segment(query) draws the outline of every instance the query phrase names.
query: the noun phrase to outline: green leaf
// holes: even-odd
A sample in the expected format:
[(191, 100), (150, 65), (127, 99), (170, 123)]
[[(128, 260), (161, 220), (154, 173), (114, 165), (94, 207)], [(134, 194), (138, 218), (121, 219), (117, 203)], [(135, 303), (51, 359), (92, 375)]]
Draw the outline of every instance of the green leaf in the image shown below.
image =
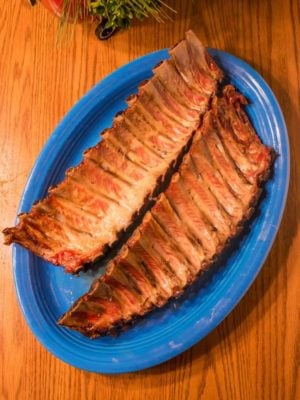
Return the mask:
[(165, 12), (161, 13), (161, 7), (167, 8), (173, 11), (169, 6), (164, 4), (162, 0), (89, 0), (89, 10), (94, 15), (98, 15), (104, 18), (107, 22), (105, 26), (107, 28), (127, 28), (131, 23), (134, 18), (141, 20), (147, 17), (152, 16), (161, 22), (166, 14)]

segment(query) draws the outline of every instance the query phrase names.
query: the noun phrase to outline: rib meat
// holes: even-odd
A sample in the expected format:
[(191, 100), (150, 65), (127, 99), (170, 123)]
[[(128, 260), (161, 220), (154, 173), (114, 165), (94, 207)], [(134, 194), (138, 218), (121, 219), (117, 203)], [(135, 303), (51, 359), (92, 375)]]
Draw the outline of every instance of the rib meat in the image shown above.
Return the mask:
[(261, 143), (241, 106), (247, 102), (232, 86), (226, 86), (221, 97), (215, 97), (212, 102), (212, 109), (205, 114), (202, 126), (196, 133), (189, 153), (185, 156), (178, 172), (174, 176), (166, 192), (161, 194), (156, 204), (145, 216), (142, 223), (117, 256), (111, 261), (105, 274), (94, 282), (89, 292), (79, 299), (73, 306), (60, 320), (60, 324), (92, 337), (111, 333), (117, 328), (148, 312), (152, 309), (163, 305), (171, 298), (180, 294), (187, 285), (194, 281), (201, 271), (209, 266), (222, 251), (231, 238), (237, 235), (243, 224), (250, 216), (261, 191), (261, 185), (268, 177), (273, 157), (273, 151)]
[(20, 244), (54, 264), (64, 266), (67, 272), (77, 272), (84, 263), (92, 262), (104, 253), (105, 249), (116, 241), (119, 233), (130, 225), (134, 216), (140, 210), (159, 182), (174, 163), (198, 126), (201, 117), (206, 110), (222, 74), (193, 32), (189, 31), (184, 39), (170, 51), (170, 59), (164, 61), (154, 69), (154, 76), (140, 86), (138, 95), (129, 97), (129, 108), (114, 118), (113, 127), (103, 133), (103, 140), (94, 147), (87, 150), (80, 165), (67, 171), (65, 179), (57, 186), (49, 190), (47, 197), (35, 204), (28, 213), (19, 215), (19, 225), (4, 230), (6, 245), (15, 242)]

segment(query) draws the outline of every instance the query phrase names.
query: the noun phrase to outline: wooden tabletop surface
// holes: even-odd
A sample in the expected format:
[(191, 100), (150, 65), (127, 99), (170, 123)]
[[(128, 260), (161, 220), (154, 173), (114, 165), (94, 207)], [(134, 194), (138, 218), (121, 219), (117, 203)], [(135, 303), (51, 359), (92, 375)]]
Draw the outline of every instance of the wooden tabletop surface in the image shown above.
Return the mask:
[(11, 248), (1, 246), (0, 313), (0, 398), (13, 400), (56, 399), (72, 400), (97, 399), (147, 399), (152, 400), (195, 399), (238, 399), (249, 400), (272, 399), (289, 400), (300, 399), (297, 348), (299, 321), (297, 290), (299, 295), (300, 241), (299, 226), (300, 202), (300, 70), (300, 10), (298, 1), (257, 0), (241, 1), (168, 1), (177, 11), (173, 21), (159, 24), (150, 19), (134, 25), (130, 30), (120, 33), (107, 42), (98, 42), (92, 32), (85, 34), (81, 26), (75, 28), (75, 38), (56, 45), (58, 20), (41, 5), (31, 8), (26, 0), (16, 1), (0, 0), (0, 197), (0, 229), (13, 224), (24, 184), (36, 158), (53, 129), (74, 103), (99, 80), (125, 63), (151, 51), (170, 46), (179, 40), (188, 28), (192, 28), (207, 45), (227, 51), (245, 60), (261, 74), (272, 88), (282, 108), (289, 134), (291, 149), (291, 180), (287, 205), (277, 238), (259, 276), (240, 303), (221, 325), (195, 346), (174, 359), (145, 371), (117, 376), (108, 376), (80, 371), (58, 360), (37, 341), (27, 326), (17, 302), (11, 264)]

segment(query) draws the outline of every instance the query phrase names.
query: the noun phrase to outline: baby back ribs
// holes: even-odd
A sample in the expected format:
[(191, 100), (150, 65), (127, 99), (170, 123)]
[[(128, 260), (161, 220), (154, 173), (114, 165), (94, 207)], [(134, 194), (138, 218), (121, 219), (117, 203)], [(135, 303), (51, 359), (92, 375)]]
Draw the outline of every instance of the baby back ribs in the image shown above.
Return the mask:
[(196, 131), (190, 151), (185, 156), (178, 172), (174, 175), (166, 192), (161, 194), (156, 204), (145, 216), (142, 223), (123, 247), (118, 255), (111, 261), (105, 274), (94, 282), (89, 292), (79, 299), (67, 313), (60, 319), (59, 324), (76, 330), (91, 337), (108, 334), (137, 317), (142, 316), (154, 308), (162, 306), (171, 298), (180, 294), (187, 285), (191, 284), (202, 271), (210, 266), (231, 239), (237, 235), (246, 220), (250, 218), (261, 191), (261, 185), (268, 178), (273, 156), (273, 151), (261, 143), (241, 106), (247, 102), (231, 85), (224, 88), (222, 97), (213, 98), (211, 110), (205, 114), (202, 126)]
[(189, 31), (184, 39), (170, 50), (170, 59), (164, 61), (154, 69), (154, 76), (140, 86), (138, 95), (132, 96), (128, 100), (129, 108), (115, 117), (112, 127), (103, 133), (103, 140), (85, 152), (83, 160), (77, 167), (68, 170), (64, 180), (58, 185), (48, 191), (47, 197), (35, 204), (28, 213), (20, 214), (17, 226), (4, 230), (5, 244), (16, 242), (54, 264), (64, 266), (66, 271), (75, 273), (85, 264), (93, 261), (104, 253), (107, 247), (113, 244), (120, 233), (128, 227), (147, 199), (153, 192), (168, 170), (175, 162), (199, 124), (200, 118), (207, 109), (209, 102), (215, 91), (222, 74), (193, 32)]

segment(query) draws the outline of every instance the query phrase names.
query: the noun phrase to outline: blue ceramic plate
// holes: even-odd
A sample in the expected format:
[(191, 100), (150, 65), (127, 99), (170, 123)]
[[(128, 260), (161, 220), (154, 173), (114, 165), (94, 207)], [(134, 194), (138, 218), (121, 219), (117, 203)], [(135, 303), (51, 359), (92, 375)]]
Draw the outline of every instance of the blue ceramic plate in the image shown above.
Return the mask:
[[(79, 296), (86, 292), (95, 277), (95, 273), (83, 273), (78, 277), (65, 274), (62, 268), (56, 268), (15, 244), (13, 252), (13, 264), (15, 283), (20, 306), (30, 328), (41, 343), (51, 352), (64, 361), (81, 369), (104, 373), (119, 373), (140, 370), (160, 363), (177, 355), (195, 344), (219, 324), (238, 303), (257, 275), (271, 247), (280, 223), (286, 199), (289, 177), (289, 144), (285, 125), (280, 108), (271, 90), (257, 72), (244, 62), (229, 54), (216, 50), (210, 50), (212, 54), (223, 69), (229, 79), (250, 101), (247, 111), (257, 131), (265, 144), (273, 147), (279, 155), (275, 162), (274, 177), (266, 184), (266, 195), (259, 204), (259, 215), (252, 220), (250, 232), (242, 237), (238, 247), (214, 273), (202, 278), (179, 299), (171, 302), (167, 306), (148, 315), (133, 327), (116, 338), (107, 337), (92, 340), (55, 324), (57, 320)], [(119, 69), (99, 83), (78, 102), (59, 124), (44, 147), (31, 173), (22, 197), (19, 212), (27, 212), (34, 201), (46, 195), (48, 187), (62, 180), (66, 169), (80, 162), (83, 150), (99, 142), (99, 132), (111, 125), (115, 113), (125, 108), (125, 98), (136, 90), (139, 83), (151, 75), (151, 70), (159, 61), (168, 57), (168, 50), (161, 50), (138, 59)]]

